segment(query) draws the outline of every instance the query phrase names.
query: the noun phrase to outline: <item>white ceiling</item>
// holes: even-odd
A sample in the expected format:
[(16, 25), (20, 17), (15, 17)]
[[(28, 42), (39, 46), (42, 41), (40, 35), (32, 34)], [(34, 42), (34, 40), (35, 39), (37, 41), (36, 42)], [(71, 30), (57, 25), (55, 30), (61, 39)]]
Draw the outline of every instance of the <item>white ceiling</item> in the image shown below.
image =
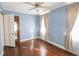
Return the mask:
[[(28, 10), (35, 7), (33, 6), (23, 2), (2, 2), (0, 3), (2, 8), (1, 9), (5, 10), (18, 12), (26, 14), (30, 14), (35, 15), (40, 14), (38, 15), (46, 14), (44, 13), (50, 12), (50, 11), (63, 6), (68, 4), (72, 4), (68, 2), (69, 3), (65, 2), (45, 2), (42, 4), (40, 5), (42, 6), (46, 6), (50, 8), (38, 8), (30, 10)], [(29, 3), (35, 4), (35, 2), (31, 2)], [(39, 10), (39, 13), (37, 11), (35, 10)]]

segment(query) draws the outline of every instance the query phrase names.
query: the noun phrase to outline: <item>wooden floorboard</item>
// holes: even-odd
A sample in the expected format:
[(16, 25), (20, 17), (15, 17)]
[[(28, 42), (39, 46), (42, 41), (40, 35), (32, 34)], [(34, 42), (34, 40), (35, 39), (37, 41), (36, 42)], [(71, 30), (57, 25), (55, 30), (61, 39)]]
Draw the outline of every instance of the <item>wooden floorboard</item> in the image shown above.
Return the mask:
[(39, 39), (38, 37), (37, 39), (25, 41), (20, 43), (19, 46), (16, 47), (16, 48), (5, 46), (4, 49), (4, 56), (75, 56), (75, 55), (69, 52), (55, 46), (48, 43), (44, 41)]

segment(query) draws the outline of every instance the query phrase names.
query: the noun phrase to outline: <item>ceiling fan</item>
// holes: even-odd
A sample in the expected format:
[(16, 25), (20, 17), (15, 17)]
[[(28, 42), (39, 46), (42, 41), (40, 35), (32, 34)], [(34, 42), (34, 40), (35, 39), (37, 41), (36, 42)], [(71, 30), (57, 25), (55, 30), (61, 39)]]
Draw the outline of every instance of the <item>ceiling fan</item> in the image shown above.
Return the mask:
[(30, 10), (38, 8), (42, 8), (49, 9), (49, 7), (47, 6), (43, 6), (41, 5), (45, 3), (43, 2), (37, 2), (33, 3), (29, 2), (23, 2), (30, 5), (35, 7), (32, 8), (28, 10)]

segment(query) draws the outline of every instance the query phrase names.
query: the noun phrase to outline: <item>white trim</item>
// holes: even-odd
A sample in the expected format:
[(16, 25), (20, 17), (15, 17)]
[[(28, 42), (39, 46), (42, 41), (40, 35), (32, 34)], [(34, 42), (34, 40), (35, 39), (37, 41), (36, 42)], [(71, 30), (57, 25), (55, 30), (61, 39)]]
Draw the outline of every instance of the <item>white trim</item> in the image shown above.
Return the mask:
[(40, 13), (40, 15), (43, 15), (50, 12), (55, 10), (64, 6), (66, 6), (75, 2), (70, 2), (64, 3), (66, 2), (58, 4), (57, 5), (57, 6), (53, 8), (49, 9), (46, 10)]
[(54, 45), (62, 49), (74, 54), (77, 55), (79, 55), (79, 54), (77, 54), (77, 53), (67, 49), (64, 47), (57, 44), (53, 42), (47, 42)]
[(25, 41), (30, 40), (30, 38), (26, 39), (21, 39), (20, 42), (24, 42)]
[(33, 39), (40, 38), (38, 37), (31, 37), (33, 38), (23, 39), (19, 40), (22, 42), (27, 41)]
[(53, 42), (48, 41), (44, 40), (41, 38), (42, 40), (48, 42), (48, 43), (56, 46), (64, 50), (74, 54), (79, 56), (79, 53), (74, 52), (74, 51), (69, 50), (64, 47)]

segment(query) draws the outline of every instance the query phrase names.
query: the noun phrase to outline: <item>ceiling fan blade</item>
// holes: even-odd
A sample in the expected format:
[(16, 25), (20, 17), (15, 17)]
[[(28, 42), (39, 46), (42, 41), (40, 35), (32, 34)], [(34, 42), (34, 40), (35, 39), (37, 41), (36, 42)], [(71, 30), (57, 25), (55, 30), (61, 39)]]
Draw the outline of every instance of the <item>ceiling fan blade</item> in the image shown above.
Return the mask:
[(51, 7), (46, 6), (39, 6), (39, 8), (46, 8), (47, 9)]
[(34, 6), (36, 5), (29, 2), (23, 2), (30, 5)]
[(36, 2), (36, 4), (40, 5), (44, 3), (45, 2)]
[(27, 10), (29, 11), (33, 9), (36, 9), (36, 7), (32, 8)]

